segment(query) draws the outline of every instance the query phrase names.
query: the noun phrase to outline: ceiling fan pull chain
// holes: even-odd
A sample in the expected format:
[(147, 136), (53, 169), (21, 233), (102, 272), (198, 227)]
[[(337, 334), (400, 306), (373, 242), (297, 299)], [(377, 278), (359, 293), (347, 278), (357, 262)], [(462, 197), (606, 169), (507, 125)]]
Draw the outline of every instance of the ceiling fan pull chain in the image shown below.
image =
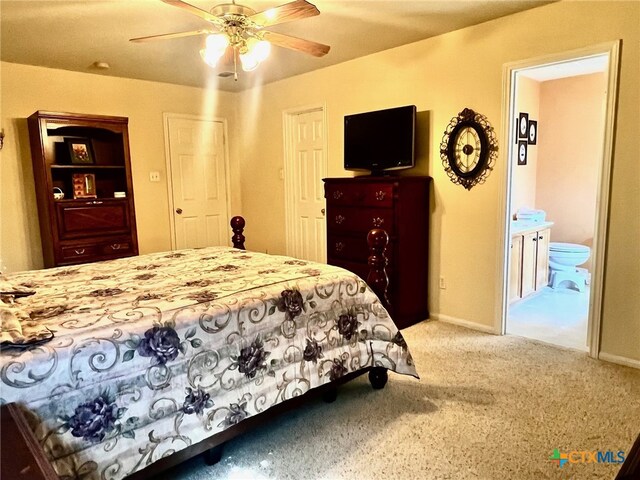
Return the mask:
[(234, 46), (233, 58), (234, 60), (234, 79), (237, 83), (238, 80), (237, 69), (237, 47)]

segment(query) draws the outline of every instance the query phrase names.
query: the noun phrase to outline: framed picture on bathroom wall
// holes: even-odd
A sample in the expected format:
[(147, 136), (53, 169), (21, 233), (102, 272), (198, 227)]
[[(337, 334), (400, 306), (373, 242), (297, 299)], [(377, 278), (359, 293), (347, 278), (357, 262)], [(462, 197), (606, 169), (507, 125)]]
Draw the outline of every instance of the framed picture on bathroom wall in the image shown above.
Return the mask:
[(538, 130), (537, 121), (533, 120), (529, 120), (528, 131), (528, 144), (531, 145), (536, 145), (537, 143)]
[(518, 165), (527, 165), (527, 153), (528, 145), (527, 140), (520, 140), (518, 143)]
[(520, 112), (518, 118), (518, 139), (528, 139), (529, 117), (528, 113)]

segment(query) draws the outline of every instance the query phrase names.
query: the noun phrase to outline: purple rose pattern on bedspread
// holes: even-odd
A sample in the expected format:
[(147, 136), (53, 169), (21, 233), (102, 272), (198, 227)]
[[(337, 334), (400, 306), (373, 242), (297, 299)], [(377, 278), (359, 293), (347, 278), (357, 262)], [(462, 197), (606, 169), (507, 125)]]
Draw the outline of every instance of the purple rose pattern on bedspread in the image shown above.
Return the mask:
[(37, 294), (17, 301), (29, 314), (54, 332), (53, 341), (24, 350), (5, 350), (0, 353), (0, 401), (19, 403), (61, 479), (120, 479), (143, 468), (171, 452), (181, 450), (287, 399), (367, 366), (383, 366), (399, 373), (417, 376), (406, 343), (377, 298), (357, 276), (336, 267), (222, 247), (211, 247), (10, 275), (12, 280), (33, 285)]

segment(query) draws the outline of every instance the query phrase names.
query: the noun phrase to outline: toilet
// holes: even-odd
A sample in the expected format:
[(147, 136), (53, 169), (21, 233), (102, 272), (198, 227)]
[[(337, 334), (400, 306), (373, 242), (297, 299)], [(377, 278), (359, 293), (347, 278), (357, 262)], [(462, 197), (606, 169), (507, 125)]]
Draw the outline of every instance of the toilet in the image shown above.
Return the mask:
[(564, 282), (569, 282), (574, 285), (580, 292), (584, 291), (589, 279), (589, 274), (587, 270), (577, 267), (589, 259), (590, 255), (590, 247), (583, 245), (570, 243), (550, 242), (549, 247), (549, 257), (550, 279), (549, 285), (554, 289), (560, 288)]

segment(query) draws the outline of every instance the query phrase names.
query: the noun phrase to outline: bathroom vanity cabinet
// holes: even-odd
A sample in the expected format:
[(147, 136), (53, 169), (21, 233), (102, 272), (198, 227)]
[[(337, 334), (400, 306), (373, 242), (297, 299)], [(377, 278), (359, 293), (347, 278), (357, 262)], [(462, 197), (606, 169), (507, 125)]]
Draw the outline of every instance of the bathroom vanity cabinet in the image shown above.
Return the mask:
[(509, 301), (513, 302), (526, 297), (540, 290), (548, 284), (549, 268), (549, 246), (552, 221), (534, 224), (514, 225), (512, 227), (509, 285)]

